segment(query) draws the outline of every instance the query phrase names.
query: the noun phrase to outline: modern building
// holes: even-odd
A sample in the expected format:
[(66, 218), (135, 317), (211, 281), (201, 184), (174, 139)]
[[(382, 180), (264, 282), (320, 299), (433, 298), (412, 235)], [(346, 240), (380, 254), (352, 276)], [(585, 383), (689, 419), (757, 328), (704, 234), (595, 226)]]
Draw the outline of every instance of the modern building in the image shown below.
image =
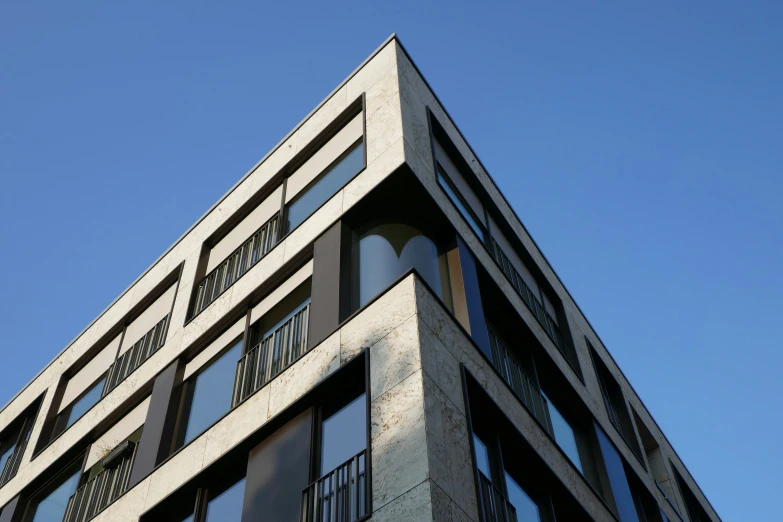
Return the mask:
[(396, 37), (392, 36), (339, 86), (0, 411), (0, 522), (191, 522), (519, 521), (719, 522), (719, 518), (598, 337)]

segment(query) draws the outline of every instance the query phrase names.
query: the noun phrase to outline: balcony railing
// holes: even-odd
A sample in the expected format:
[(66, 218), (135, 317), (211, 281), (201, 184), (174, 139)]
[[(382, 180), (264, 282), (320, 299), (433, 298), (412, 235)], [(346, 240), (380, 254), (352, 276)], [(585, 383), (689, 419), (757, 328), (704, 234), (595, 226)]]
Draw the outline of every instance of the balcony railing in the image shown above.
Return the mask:
[(233, 407), (239, 404), (289, 366), (307, 351), (309, 315), (310, 304), (309, 300), (286, 321), (249, 351), (238, 361), (232, 402)]
[(216, 299), (238, 279), (253, 266), (277, 244), (279, 232), (279, 213), (270, 219), (243, 244), (239, 247), (224, 261), (210, 272), (198, 286), (192, 316), (198, 314)]
[(490, 237), (490, 251), (503, 272), (509, 280), (518, 294), (526, 304), (556, 346), (562, 351), (564, 350), (563, 343), (559, 328), (557, 324), (540, 301), (540, 297), (535, 295), (522, 278), (498, 244), (494, 238)]
[(493, 360), (498, 371), (517, 396), (551, 434), (552, 430), (547, 407), (541, 391), (535, 380), (526, 373), (519, 362), (509, 349), (498, 337), (492, 329), (487, 327)]
[(509, 502), (501, 491), (496, 487), (492, 483), (483, 473), (479, 472), (479, 481), (480, 507), (483, 517), (483, 522), (517, 522), (517, 516), (514, 506)]
[(106, 395), (118, 385), (129, 375), (161, 347), (165, 340), (165, 335), (168, 318), (168, 314), (160, 321), (129, 349), (119, 356), (109, 369), (107, 375), (101, 397)]
[(4, 485), (16, 475), (26, 448), (32, 426), (32, 419), (28, 418), (24, 420), (21, 430), (18, 435), (18, 440), (13, 452), (8, 458), (2, 470), (0, 470), (0, 486)]
[(368, 515), (369, 500), (366, 473), (366, 449), (334, 470), (325, 475), (303, 490), (300, 522), (354, 522)]
[[(137, 445), (131, 442), (126, 441), (107, 456), (104, 460), (106, 468), (78, 489), (69, 499), (63, 522), (85, 522), (93, 518), (120, 496), (126, 491), (136, 454)], [(112, 460), (108, 464), (107, 460)]]

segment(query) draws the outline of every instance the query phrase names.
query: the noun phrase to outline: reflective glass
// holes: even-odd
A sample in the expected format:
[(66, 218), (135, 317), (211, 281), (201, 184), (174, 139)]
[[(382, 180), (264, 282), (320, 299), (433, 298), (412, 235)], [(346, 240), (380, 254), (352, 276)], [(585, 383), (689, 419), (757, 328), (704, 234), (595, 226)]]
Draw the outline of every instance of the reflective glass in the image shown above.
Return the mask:
[(324, 421), (322, 427), (322, 443), (321, 476), (333, 470), (353, 457), (366, 448), (367, 431), (366, 420), (366, 401), (365, 394), (362, 395)]
[(105, 378), (103, 378), (97, 383), (83, 396), (71, 406), (68, 416), (68, 420), (65, 426), (65, 430), (69, 427), (84, 414), (95, 404), (100, 400), (102, 391), (104, 386)]
[(558, 445), (582, 474), (584, 474), (581, 463), (577, 446), (575, 434), (573, 429), (548, 398), (544, 396), (547, 403), (549, 414), (553, 428), (555, 439)]
[(76, 490), (79, 478), (80, 472), (78, 472), (69, 477), (58, 487), (35, 505), (32, 522), (62, 522), (69, 498)]
[(15, 441), (19, 433), (14, 433), (9, 435), (9, 441), (4, 445), (0, 446), (0, 451), (3, 451), (0, 454), (0, 473), (2, 473), (8, 459), (13, 452), (16, 446)]
[(473, 437), (477, 468), (489, 479), (491, 479), (491, 475), (488, 450), (485, 444), (474, 434)]
[(351, 152), (329, 170), (288, 207), (287, 216), (288, 223), (287, 232), (293, 230), (339, 190), (364, 167), (364, 143), (359, 143)]
[(206, 522), (240, 522), (242, 517), (242, 512), (244, 496), (245, 479), (243, 479), (219, 495), (208, 503), (206, 517)]
[(505, 476), (508, 494), (508, 500), (514, 507), (516, 511), (517, 522), (540, 522), (541, 519), (538, 506), (513, 479), (507, 472)]
[(448, 181), (444, 177), (440, 171), (438, 174), (438, 181), (440, 185), (457, 208), (477, 235), (483, 242), (484, 236), (482, 227), (478, 224), (469, 210), (465, 206), (457, 195)]
[(359, 242), (359, 306), (363, 306), (387, 287), (407, 270), (414, 267), (440, 298), (441, 294), (441, 281), (437, 247), (434, 242), (412, 227), (400, 224), (385, 224), (374, 228), (365, 233)]
[(595, 425), (600, 448), (616, 505), (619, 518), (621, 522), (639, 522), (639, 520), (631, 491), (627, 479), (621, 457), (614, 446), (609, 440), (601, 428)]
[(242, 354), (242, 345), (240, 341), (195, 378), (195, 382), (190, 384), (194, 387), (186, 429), (184, 443), (185, 444), (200, 434), (226, 413), (230, 409), (237, 363)]

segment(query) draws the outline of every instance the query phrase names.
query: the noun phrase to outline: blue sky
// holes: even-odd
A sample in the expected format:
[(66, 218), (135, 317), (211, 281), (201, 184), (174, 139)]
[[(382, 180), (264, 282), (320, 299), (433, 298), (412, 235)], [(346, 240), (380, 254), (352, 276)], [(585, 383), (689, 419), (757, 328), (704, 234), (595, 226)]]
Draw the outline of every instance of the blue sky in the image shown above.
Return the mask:
[(0, 404), (8, 400), (393, 31), (398, 35), (725, 521), (778, 520), (781, 509), (781, 366), (783, 191), (783, 4), (776, 2), (599, 2), (491, 4), (400, 2), (307, 3), (263, 2), (40, 2), (5, 2), (0, 8), (0, 274), (0, 353)]

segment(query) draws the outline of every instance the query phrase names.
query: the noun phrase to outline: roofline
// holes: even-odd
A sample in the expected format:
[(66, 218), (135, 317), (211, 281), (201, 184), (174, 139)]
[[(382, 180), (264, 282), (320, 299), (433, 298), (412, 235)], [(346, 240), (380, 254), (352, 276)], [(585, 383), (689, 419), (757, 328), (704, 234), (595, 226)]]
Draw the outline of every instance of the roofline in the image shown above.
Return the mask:
[(31, 379), (10, 399), (0, 409), (0, 415), (9, 406), (85, 333), (123, 297), (148, 273), (164, 258), (214, 210), (218, 206), (262, 164), (274, 153), (324, 105), (343, 87), (371, 60), (390, 43), (395, 40), (399, 43), (396, 33), (393, 33), (355, 69), (292, 129), (215, 203), (139, 276), (97, 316), (81, 331), (43, 368)]

